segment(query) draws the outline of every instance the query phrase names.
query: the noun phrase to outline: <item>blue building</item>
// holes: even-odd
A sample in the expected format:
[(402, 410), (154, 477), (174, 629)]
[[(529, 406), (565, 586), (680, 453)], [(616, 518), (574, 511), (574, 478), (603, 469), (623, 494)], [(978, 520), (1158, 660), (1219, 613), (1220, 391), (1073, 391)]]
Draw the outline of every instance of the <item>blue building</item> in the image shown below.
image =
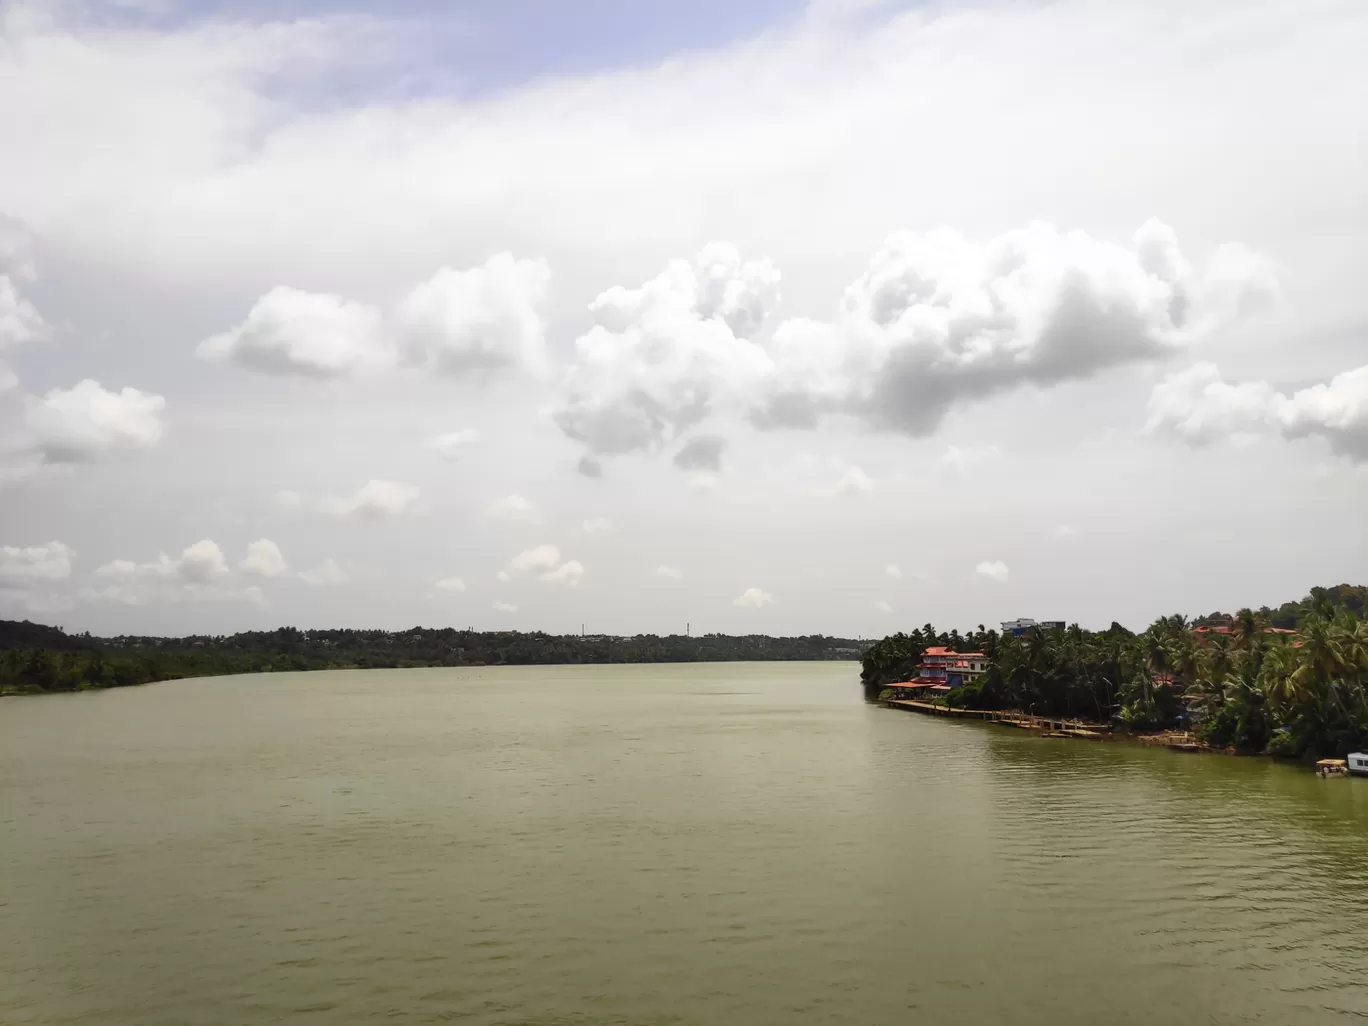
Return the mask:
[(1025, 634), (1033, 628), (1038, 628), (1044, 631), (1057, 630), (1064, 630), (1066, 626), (1065, 621), (1038, 621), (1028, 618), (1021, 618), (1016, 620), (1002, 622), (1001, 626), (1003, 633), (1009, 633), (1016, 638)]

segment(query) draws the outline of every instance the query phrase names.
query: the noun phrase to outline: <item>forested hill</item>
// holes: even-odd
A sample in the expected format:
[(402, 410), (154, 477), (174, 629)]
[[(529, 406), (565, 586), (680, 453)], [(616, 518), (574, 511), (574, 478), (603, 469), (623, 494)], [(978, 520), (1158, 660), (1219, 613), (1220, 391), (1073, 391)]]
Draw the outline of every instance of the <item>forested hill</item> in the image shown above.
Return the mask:
[(122, 686), (181, 677), (269, 671), (350, 668), (778, 660), (835, 660), (860, 658), (866, 646), (859, 640), (816, 636), (777, 638), (762, 636), (591, 636), (417, 628), (399, 632), (372, 630), (301, 630), (290, 628), (225, 636), (95, 638), (23, 621), (0, 621), (0, 693), (59, 691)]

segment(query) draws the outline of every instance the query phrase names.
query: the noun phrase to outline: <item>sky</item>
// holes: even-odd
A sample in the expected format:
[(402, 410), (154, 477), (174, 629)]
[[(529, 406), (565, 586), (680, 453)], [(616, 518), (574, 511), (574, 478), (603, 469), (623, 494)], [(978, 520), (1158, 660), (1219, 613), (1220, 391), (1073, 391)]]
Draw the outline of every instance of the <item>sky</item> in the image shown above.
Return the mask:
[(0, 616), (104, 634), (224, 633), (277, 627), (459, 627), (601, 633), (722, 632), (876, 637), (927, 623), (963, 629), (1021, 616), (1140, 628), (1159, 615), (1278, 604), (1319, 585), (1368, 581), (1368, 122), (1368, 8), (1356, 0), (1115, 3), (669, 2), (250, 2), (11, 0), (0, 7)]

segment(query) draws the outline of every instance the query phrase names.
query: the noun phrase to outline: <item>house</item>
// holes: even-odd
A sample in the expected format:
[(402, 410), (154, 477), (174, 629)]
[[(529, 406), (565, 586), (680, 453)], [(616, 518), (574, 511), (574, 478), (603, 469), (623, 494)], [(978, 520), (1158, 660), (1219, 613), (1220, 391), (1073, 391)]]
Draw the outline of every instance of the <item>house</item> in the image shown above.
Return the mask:
[(918, 678), (930, 681), (933, 685), (940, 684), (954, 687), (972, 681), (987, 671), (989, 658), (982, 652), (957, 653), (947, 647), (928, 647), (924, 652), (918, 668), (919, 674)]
[(912, 680), (890, 684), (891, 689), (907, 693), (907, 697), (917, 697), (928, 692), (945, 692), (979, 677), (988, 670), (988, 657), (982, 652), (959, 653), (942, 646), (926, 648), (918, 667), (918, 676)]

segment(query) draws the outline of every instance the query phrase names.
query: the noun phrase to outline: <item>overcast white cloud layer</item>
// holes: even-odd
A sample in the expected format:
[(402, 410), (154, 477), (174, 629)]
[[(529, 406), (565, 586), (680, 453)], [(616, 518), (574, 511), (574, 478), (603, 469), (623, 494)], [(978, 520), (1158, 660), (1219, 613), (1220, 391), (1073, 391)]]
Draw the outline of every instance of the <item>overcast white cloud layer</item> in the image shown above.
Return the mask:
[[(1285, 601), (1315, 584), (1368, 579), (1368, 541), (1355, 514), (1368, 504), (1368, 306), (1368, 146), (1359, 98), (1368, 93), (1368, 9), (1357, 3), (960, 4), (871, 7), (854, 20), (827, 12), (745, 41), (646, 66), (413, 96), (391, 84), (423, 73), (382, 12), (281, 21), (199, 14), (137, 30), (82, 20), (83, 6), (21, 0), (0, 7), (0, 136), (20, 158), (0, 164), (0, 616), (42, 609), (71, 628), (148, 633), (300, 624), (403, 627), (441, 617), (464, 625), (577, 630), (755, 629), (860, 634), (928, 621), (964, 626), (1018, 616), (1139, 624), (1160, 613)], [(331, 94), (338, 71), (373, 76), (376, 90)], [(1257, 566), (1212, 537), (1264, 538)]]

